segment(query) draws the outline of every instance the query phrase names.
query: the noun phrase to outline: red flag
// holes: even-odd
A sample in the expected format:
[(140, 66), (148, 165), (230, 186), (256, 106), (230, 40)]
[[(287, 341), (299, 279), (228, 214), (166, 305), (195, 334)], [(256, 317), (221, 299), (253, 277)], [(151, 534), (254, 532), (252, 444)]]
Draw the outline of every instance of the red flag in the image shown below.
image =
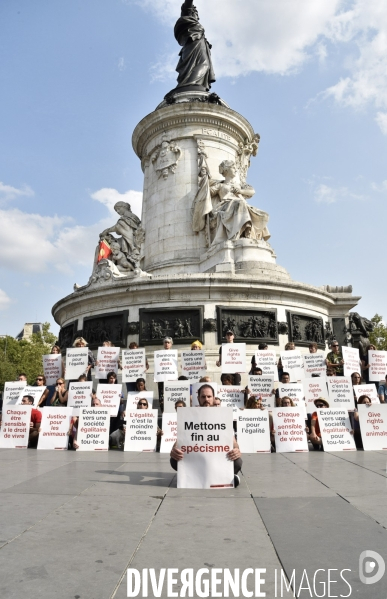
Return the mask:
[(100, 243), (98, 257), (97, 262), (98, 264), (100, 260), (104, 259), (108, 259), (109, 257), (112, 253), (111, 249), (107, 241), (103, 239)]

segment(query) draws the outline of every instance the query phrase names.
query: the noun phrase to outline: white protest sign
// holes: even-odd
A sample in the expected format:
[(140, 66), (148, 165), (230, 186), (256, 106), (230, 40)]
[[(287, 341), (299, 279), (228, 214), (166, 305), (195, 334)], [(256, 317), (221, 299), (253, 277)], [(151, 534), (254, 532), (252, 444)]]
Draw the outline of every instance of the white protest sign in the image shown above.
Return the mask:
[(195, 350), (193, 351), (182, 352), (181, 356), (182, 360), (182, 374), (188, 378), (192, 382), (198, 382), (202, 377), (206, 375), (206, 369), (205, 352), (201, 350)]
[(92, 382), (70, 382), (68, 388), (68, 401), (67, 403), (68, 407), (76, 408), (73, 413), (75, 416), (79, 415), (79, 408), (91, 407)]
[(109, 409), (91, 407), (93, 408), (80, 408), (79, 415), (78, 435), (77, 436), (78, 451), (108, 451), (109, 447), (109, 438), (110, 414)]
[(345, 409), (353, 411), (355, 408), (353, 389), (351, 378), (342, 376), (338, 377), (332, 377), (327, 377), (330, 408), (338, 409)]
[(28, 448), (32, 406), (23, 406), (21, 407), (16, 407), (14, 406), (3, 409), (2, 416), (2, 426), (0, 432), (0, 448)]
[(222, 344), (221, 373), (228, 373), (232, 374), (237, 373), (242, 373), (246, 372), (246, 343), (225, 343), (227, 344)]
[(364, 451), (376, 450), (374, 451), (387, 450), (387, 405), (382, 404), (378, 405), (367, 406), (364, 404), (359, 404), (358, 409), (359, 420)]
[(55, 385), (57, 379), (62, 377), (62, 366), (63, 362), (61, 354), (49, 354), (47, 355), (43, 355), (43, 365), (44, 375), (46, 379), (46, 385)]
[(314, 353), (312, 354), (303, 355), (305, 377), (310, 378), (314, 374), (318, 374), (321, 376), (326, 376), (326, 368), (325, 357), (323, 353)]
[(126, 410), (137, 410), (137, 405), (140, 399), (146, 399), (148, 402), (148, 407), (152, 410), (153, 402), (153, 395), (154, 397), (153, 391), (136, 391), (132, 392), (128, 392), (127, 397), (127, 405)]
[(272, 377), (274, 382), (278, 382), (278, 372), (276, 352), (272, 350), (260, 350), (255, 353), (255, 359), (256, 367), (261, 368), (263, 377)]
[(234, 488), (234, 475), (233, 462), (227, 459), (227, 453), (232, 450), (234, 434), (233, 429), (233, 418), (231, 409), (208, 409), (200, 407), (198, 408), (183, 408), (178, 410), (177, 427), (177, 447), (181, 449), (184, 455), (183, 459), (178, 462), (177, 479), (177, 488), (196, 488), (200, 489), (219, 488)]
[(249, 382), (248, 387), (251, 392), (251, 394), (262, 398), (262, 406), (269, 409), (269, 410), (275, 407), (275, 394), (273, 394), (273, 378), (264, 376), (249, 376)]
[(359, 350), (355, 348), (343, 346), (341, 349), (344, 362), (344, 376), (351, 376), (352, 373), (356, 372), (361, 373), (361, 365), (360, 361)]
[(25, 386), (20, 393), (17, 401), (16, 405), (21, 405), (22, 399), (24, 396), (28, 395), (33, 397), (34, 399), (33, 406), (36, 408), (42, 396), (46, 389), (46, 386)]
[(154, 352), (154, 382), (164, 382), (170, 380), (177, 380), (178, 376), (178, 367), (177, 350), (162, 350)]
[(305, 429), (305, 416), (304, 411), (296, 407), (288, 407), (284, 408), (275, 408), (273, 411), (273, 422), (275, 434), (276, 450), (279, 453), (294, 452), (309, 452), (308, 445)]
[(267, 410), (253, 409), (248, 409), (239, 413), (237, 419), (238, 443), (241, 453), (271, 453), (269, 412)]
[(303, 383), (304, 389), (306, 408), (307, 413), (311, 413), (315, 411), (315, 407), (314, 402), (316, 399), (323, 398), (329, 400), (328, 390), (327, 385), (327, 380), (325, 376), (321, 377), (306, 378)]
[(175, 405), (176, 401), (184, 401), (187, 407), (190, 407), (190, 382), (182, 380), (183, 381), (164, 382), (164, 412), (168, 412), (171, 413), (175, 412)]
[[(161, 438), (160, 453), (170, 453), (177, 439), (177, 414), (175, 410), (175, 413), (163, 413), (162, 422), (162, 429), (164, 434)], [(177, 408), (180, 409), (186, 409), (184, 408)]]
[(295, 406), (305, 408), (304, 393), (304, 388), (302, 383), (289, 383), (287, 384), (279, 383), (278, 390), (280, 399), (287, 396), (291, 398)]
[(379, 381), (384, 380), (387, 373), (387, 351), (368, 350), (369, 366), (369, 380), (375, 382)]
[(217, 397), (218, 391), (218, 384), (213, 382), (200, 382), (192, 384), (192, 405), (193, 407), (197, 407), (199, 406), (198, 397), (198, 392), (200, 388), (204, 385), (209, 385), (214, 391), (214, 397)]
[(305, 375), (304, 372), (304, 363), (302, 355), (300, 351), (296, 350), (288, 350), (286, 351), (281, 351), (280, 353), (283, 371), (289, 373), (291, 383), (292, 382), (297, 382), (303, 380)]
[(3, 402), (3, 406), (10, 405), (16, 405), (21, 394), (23, 394), (25, 388), (28, 382), (24, 381), (15, 381), (17, 382), (12, 381), (12, 382), (4, 382)]
[(233, 417), (236, 421), (240, 408), (244, 408), (244, 389), (240, 387), (236, 386), (224, 386), (219, 386), (217, 395), (221, 401), (221, 406), (227, 408), (233, 408)]
[(38, 443), (38, 449), (47, 450), (68, 450), (68, 433), (73, 410), (68, 407), (48, 407), (42, 411), (42, 415), (41, 428)]
[(157, 434), (158, 410), (146, 409), (142, 410), (126, 410), (126, 430), (124, 451), (145, 452), (153, 452), (156, 450)]
[(78, 379), (80, 375), (85, 374), (88, 366), (88, 347), (82, 347), (80, 348), (66, 348), (66, 379), (71, 380)]
[(146, 357), (144, 348), (139, 348), (137, 349), (126, 349), (122, 351), (122, 357), (121, 361), (122, 369), (122, 383), (131, 382), (135, 382), (139, 378), (145, 378), (146, 370)]
[(320, 430), (324, 448), (325, 451), (356, 451), (356, 447), (353, 436), (351, 433), (352, 428), (349, 419), (348, 410), (344, 409), (317, 409)]
[(359, 398), (363, 395), (367, 395), (370, 399), (372, 404), (376, 404), (374, 403), (380, 404), (380, 401), (374, 384), (362, 384), (358, 385), (354, 385), (353, 387), (356, 397), (357, 402)]
[(99, 383), (97, 386), (97, 397), (101, 402), (101, 407), (110, 409), (110, 416), (114, 417), (117, 416), (120, 405), (121, 398), (122, 392), (122, 384), (103, 384)]
[(120, 348), (116, 347), (103, 346), (98, 348), (97, 359), (98, 363), (95, 368), (95, 379), (107, 379), (108, 373), (113, 372), (118, 373), (118, 363), (120, 351)]

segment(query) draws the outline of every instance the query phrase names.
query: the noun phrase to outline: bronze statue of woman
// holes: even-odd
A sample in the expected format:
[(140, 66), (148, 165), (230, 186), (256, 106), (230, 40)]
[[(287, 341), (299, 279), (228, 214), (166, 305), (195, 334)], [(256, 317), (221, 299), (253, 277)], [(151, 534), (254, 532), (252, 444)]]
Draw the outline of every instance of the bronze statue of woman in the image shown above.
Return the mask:
[(215, 75), (212, 63), (210, 50), (212, 46), (208, 42), (205, 36), (205, 31), (199, 20), (198, 12), (196, 8), (193, 4), (193, 0), (186, 0), (181, 8), (181, 16), (176, 23), (174, 31), (175, 37), (182, 49), (180, 52), (180, 59), (175, 71), (179, 72), (177, 89), (182, 87), (195, 86), (202, 91), (209, 91), (211, 85), (215, 80)]

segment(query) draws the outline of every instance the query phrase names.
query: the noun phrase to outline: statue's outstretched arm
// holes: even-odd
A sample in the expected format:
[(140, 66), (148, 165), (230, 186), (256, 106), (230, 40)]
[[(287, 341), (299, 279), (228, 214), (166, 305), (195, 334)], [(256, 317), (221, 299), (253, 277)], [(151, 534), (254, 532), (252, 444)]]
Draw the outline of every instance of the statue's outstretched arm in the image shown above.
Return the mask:
[(192, 8), (193, 4), (193, 0), (185, 0), (185, 1), (182, 8), (188, 9)]

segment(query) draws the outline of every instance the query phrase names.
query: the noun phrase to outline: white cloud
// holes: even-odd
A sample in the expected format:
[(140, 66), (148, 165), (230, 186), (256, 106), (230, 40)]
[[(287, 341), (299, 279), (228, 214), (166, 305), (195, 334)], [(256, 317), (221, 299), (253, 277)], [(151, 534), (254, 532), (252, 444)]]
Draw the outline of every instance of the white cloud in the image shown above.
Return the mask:
[(361, 201), (366, 199), (366, 197), (362, 195), (356, 194), (352, 192), (346, 187), (335, 187), (329, 186), (325, 184), (321, 184), (316, 187), (314, 194), (314, 198), (316, 202), (321, 203), (332, 204), (340, 201), (347, 200), (352, 200)]
[(16, 188), (12, 186), (5, 184), (0, 181), (0, 202), (2, 203), (16, 199), (16, 198), (24, 196), (29, 197), (34, 196), (34, 191), (30, 187), (25, 185), (21, 188)]
[(371, 184), (371, 188), (375, 191), (380, 192), (382, 193), (387, 192), (387, 180), (384, 180), (380, 185), (373, 183)]
[(375, 118), (375, 120), (380, 128), (383, 134), (387, 136), (387, 113), (378, 112)]
[(141, 218), (142, 206), (142, 192), (130, 190), (121, 194), (120, 192), (113, 188), (103, 188), (90, 194), (92, 199), (98, 201), (107, 207), (111, 215), (117, 216), (117, 214), (114, 210), (114, 206), (117, 202), (121, 201), (129, 203), (132, 211)]
[(122, 72), (123, 71), (127, 68), (126, 67), (125, 58), (124, 57), (120, 57), (118, 61), (117, 66), (118, 70)]
[(11, 299), (4, 291), (0, 289), (0, 310), (4, 310), (8, 308), (11, 303)]

